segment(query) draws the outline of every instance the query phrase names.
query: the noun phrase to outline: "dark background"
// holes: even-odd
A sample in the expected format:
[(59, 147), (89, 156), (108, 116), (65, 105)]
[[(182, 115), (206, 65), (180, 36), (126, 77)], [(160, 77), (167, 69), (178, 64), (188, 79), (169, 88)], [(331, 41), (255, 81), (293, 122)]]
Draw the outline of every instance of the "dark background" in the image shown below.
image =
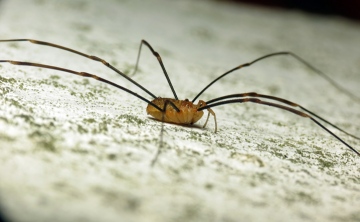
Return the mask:
[(236, 2), (247, 3), (249, 4), (266, 6), (282, 8), (289, 9), (295, 9), (313, 13), (329, 15), (336, 15), (357, 20), (358, 22), (360, 19), (360, 0), (223, 0), (221, 1)]
[[(257, 5), (282, 8), (287, 9), (295, 9), (304, 11), (318, 14), (331, 15), (336, 15), (360, 21), (360, 0), (216, 0), (219, 1), (236, 2)], [(4, 1), (0, 0), (0, 4)]]

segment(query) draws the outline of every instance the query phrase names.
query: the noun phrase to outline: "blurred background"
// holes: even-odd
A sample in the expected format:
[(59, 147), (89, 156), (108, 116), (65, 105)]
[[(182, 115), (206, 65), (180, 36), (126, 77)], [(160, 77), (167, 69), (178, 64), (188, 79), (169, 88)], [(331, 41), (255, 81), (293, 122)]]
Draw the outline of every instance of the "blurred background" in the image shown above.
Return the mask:
[[(360, 20), (360, 11), (359, 13), (360, 5), (360, 1), (350, 0), (341, 0), (343, 1), (337, 0), (214, 0), (220, 2), (245, 3), (251, 5), (280, 8), (286, 9), (301, 10), (299, 11), (309, 12), (317, 14), (329, 15), (340, 16), (356, 20)], [(0, 11), (2, 2), (7, 0), (0, 0)]]
[(256, 5), (260, 5), (270, 7), (277, 7), (291, 9), (297, 9), (303, 11), (315, 13), (319, 14), (332, 15), (337, 15), (353, 19), (360, 20), (360, 11), (359, 13), (360, 5), (360, 1), (348, 0), (289, 0), (218, 0), (221, 1), (234, 2), (251, 4)]

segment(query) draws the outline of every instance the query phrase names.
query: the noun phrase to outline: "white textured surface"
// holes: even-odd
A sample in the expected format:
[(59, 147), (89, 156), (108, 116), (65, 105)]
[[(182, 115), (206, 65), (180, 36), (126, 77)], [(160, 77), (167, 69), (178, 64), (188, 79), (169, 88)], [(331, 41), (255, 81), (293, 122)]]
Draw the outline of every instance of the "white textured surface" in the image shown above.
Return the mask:
[[(59, 72), (2, 63), (0, 67), (1, 108), (0, 113), (0, 193), (2, 210), (15, 221), (275, 221), (359, 221), (360, 191), (359, 157), (310, 121), (278, 109), (251, 104), (230, 105), (214, 108), (218, 118), (219, 133), (214, 134), (212, 118), (206, 129), (199, 128), (204, 120), (194, 127), (187, 127), (165, 124), (164, 150), (154, 168), (149, 166), (158, 147), (161, 123), (148, 118), (145, 112), (145, 103), (119, 90), (98, 82)], [(148, 40), (161, 55), (178, 95), (183, 98), (193, 98), (208, 82), (229, 69), (267, 53), (282, 50), (293, 51), (309, 61), (354, 93), (359, 94), (360, 68), (360, 26), (347, 20), (312, 16), (294, 12), (274, 11), (242, 6), (208, 2), (166, 1), (82, 1), (78, 0), (48, 1), (31, 1), (11, 0), (0, 6), (0, 38), (32, 38), (60, 44), (106, 59), (121, 70), (130, 71), (135, 60), (141, 38)], [(359, 134), (360, 105), (339, 92), (322, 79), (290, 58), (278, 57), (237, 72), (214, 85), (200, 98), (205, 100), (227, 94), (253, 91), (282, 97), (298, 103), (351, 132)], [(67, 52), (25, 43), (0, 43), (0, 59), (20, 60), (45, 63), (97, 74), (144, 95), (140, 90), (98, 63)], [(133, 78), (158, 96), (169, 97), (171, 92), (154, 57), (144, 48), (139, 71)], [(359, 150), (360, 142), (337, 132), (343, 138)]]

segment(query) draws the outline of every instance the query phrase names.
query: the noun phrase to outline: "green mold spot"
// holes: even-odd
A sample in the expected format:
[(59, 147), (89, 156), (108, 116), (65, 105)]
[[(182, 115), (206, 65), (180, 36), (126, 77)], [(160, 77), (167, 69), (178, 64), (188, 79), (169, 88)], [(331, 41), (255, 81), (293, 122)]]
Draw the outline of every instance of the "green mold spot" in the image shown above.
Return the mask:
[(101, 122), (100, 124), (99, 122), (99, 127), (98, 128), (100, 133), (108, 132), (108, 128), (107, 124), (109, 123), (106, 122)]
[(110, 160), (116, 160), (117, 158), (117, 154), (113, 153), (110, 153), (106, 155), (107, 159)]
[(13, 78), (7, 78), (0, 76), (0, 82), (12, 84), (13, 84), (17, 81)]
[(0, 95), (5, 95), (13, 90), (9, 87), (2, 87), (4, 88), (0, 88)]
[(209, 183), (206, 183), (204, 187), (206, 188), (204, 189), (211, 190), (214, 188), (214, 185)]
[(60, 78), (60, 77), (56, 75), (52, 75), (51, 74), (50, 79), (55, 80), (59, 80)]
[(84, 121), (82, 122), (87, 123), (94, 123), (97, 121), (93, 118), (87, 118), (82, 120)]
[(275, 184), (275, 180), (276, 181), (272, 175), (265, 173), (257, 173), (254, 175), (257, 180), (261, 183), (267, 182), (265, 183), (269, 184)]
[[(9, 142), (16, 141), (16, 138), (11, 137), (8, 135), (1, 133), (0, 134), (0, 141), (5, 141)], [(0, 119), (2, 119), (1, 117)]]
[(5, 101), (10, 103), (11, 105), (16, 107), (17, 108), (22, 110), (27, 111), (33, 112), (32, 108), (27, 109), (26, 107), (21, 104), (20, 103), (19, 101), (12, 99), (5, 98)]
[(144, 125), (145, 123), (145, 121), (135, 116), (133, 116), (128, 114), (124, 114), (119, 116), (115, 119), (118, 120), (120, 120), (125, 122), (126, 123), (141, 125)]
[(1, 117), (0, 115), (0, 120), (5, 122), (8, 123), (9, 123), (9, 119), (4, 117)]
[(327, 161), (321, 158), (316, 159), (318, 160), (319, 166), (321, 169), (330, 168), (334, 167), (335, 163), (333, 162)]
[(86, 86), (90, 84), (90, 83), (89, 79), (85, 78), (84, 77), (81, 81), (77, 80), (72, 81), (76, 84), (81, 85), (82, 85)]
[(53, 135), (46, 132), (44, 132), (41, 130), (36, 130), (29, 134), (29, 137), (37, 144), (36, 148), (40, 150), (43, 150), (51, 152), (57, 152), (56, 146), (55, 145), (56, 139)]
[(281, 159), (288, 159), (287, 155), (282, 152), (278, 151), (277, 149), (273, 149), (272, 153), (277, 157)]
[(82, 126), (81, 125), (77, 125), (77, 131), (80, 133), (85, 134), (89, 132), (89, 131)]
[(281, 127), (285, 127), (288, 125), (283, 123), (284, 122), (273, 122), (273, 124)]
[(25, 90), (24, 83), (20, 83), (18, 87), (20, 88), (18, 89)]
[(300, 191), (286, 196), (285, 200), (289, 203), (294, 204), (292, 203), (297, 203), (302, 202), (308, 204), (315, 205), (319, 203), (318, 201), (309, 194), (302, 191)]
[(216, 142), (217, 147), (222, 148), (227, 148), (227, 144), (223, 143), (225, 142), (219, 142), (218, 140), (214, 141)]
[(10, 45), (9, 46), (12, 48), (16, 48), (16, 49), (20, 48), (18, 44), (13, 42), (8, 44)]
[(202, 141), (204, 140), (202, 138), (204, 134), (197, 132), (191, 131), (188, 138), (193, 140)]
[(280, 88), (279, 87), (275, 85), (272, 85), (268, 87), (268, 89), (270, 93), (271, 94), (276, 95), (280, 90)]
[(35, 125), (34, 123), (34, 119), (31, 115), (23, 114), (19, 114), (21, 115), (17, 115), (14, 117), (18, 117), (22, 119), (27, 123), (31, 125)]
[(54, 76), (53, 77), (53, 78), (44, 79), (39, 81), (40, 80), (33, 80), (29, 79), (33, 84), (38, 85), (42, 84), (56, 87), (57, 88), (65, 89), (68, 87), (66, 86), (61, 84), (57, 81), (55, 81), (59, 79)]

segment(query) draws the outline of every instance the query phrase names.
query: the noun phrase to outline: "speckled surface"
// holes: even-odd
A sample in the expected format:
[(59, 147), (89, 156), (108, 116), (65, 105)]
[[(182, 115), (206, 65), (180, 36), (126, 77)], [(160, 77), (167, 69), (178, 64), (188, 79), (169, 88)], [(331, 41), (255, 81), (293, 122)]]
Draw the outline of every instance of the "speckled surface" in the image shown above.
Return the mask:
[[(161, 123), (148, 117), (145, 111), (146, 103), (113, 87), (93, 80), (51, 70), (16, 66), (1, 62), (0, 67), (0, 179), (0, 204), (3, 212), (13, 221), (337, 221), (359, 221), (360, 189), (360, 158), (331, 136), (310, 121), (278, 109), (254, 104), (235, 104), (214, 108), (218, 121), (218, 133), (213, 133), (214, 123), (211, 118), (206, 129), (201, 129), (204, 119), (192, 127), (165, 124), (163, 138), (164, 147), (155, 166), (149, 167), (159, 146)], [(231, 5), (202, 1), (197, 2), (177, 1), (74, 1), (28, 1), (12, 0), (0, 5), (0, 39), (19, 38), (32, 38), (60, 44), (105, 59), (126, 73), (130, 73), (135, 62), (140, 41), (145, 38), (160, 53), (179, 97), (191, 99), (212, 80), (229, 69), (268, 53), (284, 50), (295, 52), (326, 73), (354, 94), (359, 94), (360, 70), (360, 52), (356, 46), (360, 43), (360, 25), (337, 17), (320, 17), (293, 11), (268, 10), (241, 5)], [(360, 104), (341, 93), (321, 78), (291, 58), (277, 57), (236, 72), (213, 85), (200, 98), (204, 100), (233, 93), (255, 92), (282, 97), (302, 105), (357, 136), (360, 129)], [(68, 52), (24, 42), (20, 43), (0, 43), (0, 60), (5, 59), (38, 62), (92, 73), (113, 81), (150, 99), (146, 94), (101, 64)], [(168, 97), (172, 95), (156, 59), (144, 48), (140, 62), (140, 70), (132, 78), (158, 96)], [(339, 136), (359, 150), (359, 141), (334, 130)]]

